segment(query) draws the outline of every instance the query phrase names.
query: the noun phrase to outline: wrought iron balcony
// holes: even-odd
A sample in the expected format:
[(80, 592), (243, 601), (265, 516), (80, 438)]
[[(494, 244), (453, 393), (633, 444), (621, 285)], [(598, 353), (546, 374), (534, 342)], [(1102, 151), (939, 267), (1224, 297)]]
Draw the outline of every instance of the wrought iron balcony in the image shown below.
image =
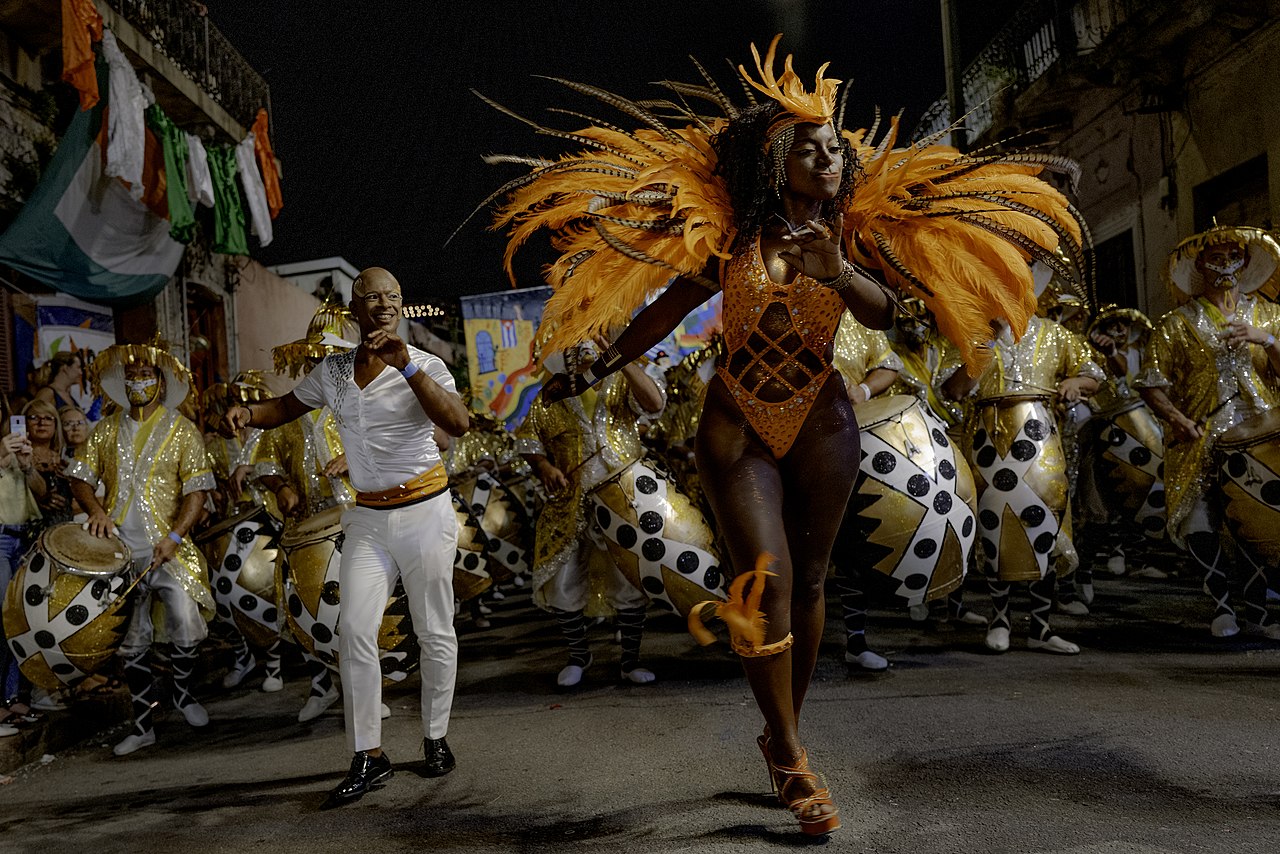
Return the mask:
[(154, 44), (158, 50), (196, 83), (234, 119), (246, 127), (252, 123), (258, 109), (269, 105), (269, 86), (209, 19), (202, 4), (189, 0), (108, 0), (110, 6)]
[[(1025, 4), (964, 70), (961, 77), (963, 107), (959, 111), (970, 139), (978, 137), (992, 125), (992, 101), (1004, 91), (1013, 96), (1025, 91), (1060, 60), (1092, 53), (1142, 5), (1138, 0), (1034, 0)], [(944, 96), (928, 107), (912, 135), (918, 139), (948, 127), (951, 114), (949, 100)]]

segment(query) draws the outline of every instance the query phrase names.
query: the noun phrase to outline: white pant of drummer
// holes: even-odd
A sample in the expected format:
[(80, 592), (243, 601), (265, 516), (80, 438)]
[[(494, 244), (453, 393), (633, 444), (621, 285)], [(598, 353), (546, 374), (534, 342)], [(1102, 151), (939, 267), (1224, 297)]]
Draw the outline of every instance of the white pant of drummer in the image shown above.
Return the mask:
[(421, 708), (424, 736), (432, 739), (446, 736), (455, 686), (458, 646), (453, 626), (453, 562), (457, 538), (457, 521), (448, 492), (422, 503), (395, 509), (352, 508), (342, 514), (344, 536), (340, 568), (341, 609), (339, 639), (339, 669), (344, 689), (344, 711), (348, 746), (355, 752), (381, 747), (381, 702), (382, 676), (378, 638), (380, 625), (397, 576), (401, 577), (420, 650)]

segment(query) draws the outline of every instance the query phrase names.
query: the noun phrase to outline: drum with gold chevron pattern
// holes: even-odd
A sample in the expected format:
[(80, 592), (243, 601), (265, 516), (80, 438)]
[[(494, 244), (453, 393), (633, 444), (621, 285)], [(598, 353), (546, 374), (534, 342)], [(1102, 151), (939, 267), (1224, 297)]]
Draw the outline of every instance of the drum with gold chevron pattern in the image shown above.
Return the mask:
[(977, 555), (989, 577), (997, 577), (1003, 581), (1036, 581), (1046, 576), (1068, 506), (1068, 484), (1064, 454), (1047, 395), (1013, 394), (986, 398), (977, 402), (971, 424), (973, 470), (978, 489), (979, 542)]
[(944, 596), (962, 584), (974, 538), (974, 482), (968, 466), (951, 441), (945, 424), (916, 397), (897, 395), (869, 400), (854, 407), (860, 430), (861, 461), (848, 512), (855, 515), (852, 528), (866, 541), (862, 547), (869, 563), (890, 580), (893, 592), (911, 606)]
[(1220, 458), (1220, 483), (1225, 504), (1224, 515), (1233, 536), (1247, 547), (1254, 558), (1269, 566), (1280, 564), (1280, 410), (1271, 410), (1246, 419), (1222, 435), (1215, 446)]
[(1096, 458), (1095, 480), (1104, 494), (1103, 499), (1112, 518), (1123, 525), (1136, 524), (1147, 537), (1158, 538), (1163, 537), (1167, 519), (1163, 466), (1164, 453), (1162, 428), (1143, 400), (1136, 398), (1124, 401), (1119, 405), (1097, 415), (1102, 424)]

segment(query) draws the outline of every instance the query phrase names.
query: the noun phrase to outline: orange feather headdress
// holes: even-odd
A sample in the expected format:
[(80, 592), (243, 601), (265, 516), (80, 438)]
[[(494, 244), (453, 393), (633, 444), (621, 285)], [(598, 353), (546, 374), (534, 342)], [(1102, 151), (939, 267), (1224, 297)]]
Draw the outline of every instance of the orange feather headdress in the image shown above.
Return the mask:
[[(616, 109), (638, 128), (633, 131), (577, 111), (556, 110), (586, 123), (572, 132), (545, 127), (484, 98), (495, 108), (579, 150), (556, 158), (489, 156), (487, 162), (522, 164), (531, 171), (504, 184), (476, 209), (499, 203), (492, 227), (509, 233), (505, 264), (510, 276), (513, 253), (539, 229), (547, 228), (561, 257), (545, 273), (554, 292), (545, 309), (539, 336), (544, 350), (574, 345), (625, 322), (676, 275), (718, 289), (703, 273), (712, 261), (727, 258), (736, 235), (731, 197), (719, 171), (713, 136), (739, 117), (739, 110), (695, 59), (704, 84), (661, 81), (673, 98), (631, 100), (596, 87), (554, 78), (556, 82)], [(860, 175), (843, 207), (846, 258), (878, 273), (904, 296), (920, 297), (936, 318), (939, 331), (956, 345), (972, 374), (988, 362), (989, 320), (1002, 316), (1019, 336), (1036, 308), (1029, 263), (1040, 260), (1068, 281), (1084, 279), (1087, 234), (1079, 215), (1061, 192), (1037, 176), (1046, 169), (1078, 176), (1077, 164), (1054, 155), (981, 151), (967, 154), (937, 143), (941, 134), (897, 148), (898, 121), (874, 144), (878, 119), (869, 130), (841, 131), (857, 157)], [(800, 123), (832, 123), (839, 81), (825, 78), (826, 64), (817, 73), (813, 91), (806, 91), (787, 56), (781, 76), (775, 75), (776, 37), (763, 58), (752, 45), (758, 81), (739, 67), (749, 99), (758, 90), (784, 108), (768, 134), (778, 155), (790, 147), (778, 144)], [(700, 104), (710, 104), (718, 114), (708, 116)]]

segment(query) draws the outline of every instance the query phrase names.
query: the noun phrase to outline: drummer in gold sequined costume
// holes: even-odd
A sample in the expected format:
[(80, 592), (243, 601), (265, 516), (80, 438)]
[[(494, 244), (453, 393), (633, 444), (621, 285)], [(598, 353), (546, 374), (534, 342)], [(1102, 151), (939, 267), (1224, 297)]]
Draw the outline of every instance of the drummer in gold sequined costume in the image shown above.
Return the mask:
[(660, 454), (682, 491), (708, 516), (709, 510), (694, 459), (694, 443), (709, 381), (714, 374), (717, 360), (723, 353), (723, 334), (717, 333), (705, 346), (688, 354), (665, 372), (667, 399), (662, 413), (646, 434), (645, 441)]
[[(206, 492), (216, 487), (199, 429), (176, 411), (189, 392), (189, 373), (171, 354), (156, 346), (117, 345), (100, 352), (92, 367), (94, 382), (121, 410), (102, 419), (68, 468), (74, 497), (89, 511), (88, 528), (99, 537), (115, 531), (133, 552), (134, 572), (147, 572), (135, 589), (133, 620), (120, 650), (133, 702), (134, 724), (132, 732), (113, 748), (116, 755), (124, 755), (155, 743), (152, 715), (154, 704), (152, 674), (147, 658), (153, 639), (152, 610), (153, 598), (163, 605), (165, 634), (172, 645), (173, 703), (191, 726), (206, 726), (209, 715), (190, 693), (198, 645), (207, 635), (207, 622), (215, 611), (203, 557), (188, 536), (203, 510)], [(105, 488), (105, 504), (94, 495), (99, 483)]]
[[(330, 409), (324, 405), (280, 427), (263, 432), (248, 458), (257, 483), (274, 495), (283, 519), (303, 519), (337, 505), (352, 506), (355, 499), (346, 475), (346, 460), (336, 422)], [(312, 369), (330, 354), (352, 349), (359, 334), (349, 311), (339, 305), (324, 304), (315, 312), (305, 338), (273, 348), (273, 362), (277, 373), (295, 377)], [(341, 697), (328, 666), (304, 650), (303, 655), (311, 678), (309, 695), (298, 715), (299, 722), (304, 723), (316, 719)], [(277, 567), (277, 585), (283, 583)]]
[[(1217, 486), (1215, 444), (1227, 430), (1248, 417), (1280, 406), (1280, 306), (1251, 295), (1274, 275), (1280, 259), (1280, 245), (1262, 229), (1246, 227), (1216, 227), (1182, 241), (1170, 256), (1165, 278), (1176, 294), (1187, 300), (1158, 321), (1137, 386), (1149, 406), (1165, 423), (1165, 480), (1168, 509), (1168, 533), (1176, 545), (1187, 548), (1206, 573), (1204, 586), (1217, 608), (1210, 628), (1214, 637), (1229, 637), (1241, 631), (1231, 600), (1230, 564), (1222, 538), (1222, 499)], [(1239, 543), (1247, 631), (1280, 640), (1280, 625), (1270, 621), (1265, 607), (1265, 570), (1250, 553), (1249, 543)]]
[[(1104, 562), (1109, 573), (1120, 576), (1127, 571), (1126, 562), (1136, 564), (1133, 576), (1161, 580), (1168, 574), (1145, 560), (1152, 541), (1163, 538), (1167, 519), (1163, 477), (1162, 432), (1136, 388), (1153, 328), (1151, 321), (1139, 310), (1111, 305), (1103, 307), (1089, 323), (1086, 336), (1107, 378), (1091, 401), (1097, 411), (1082, 454), (1077, 535), (1082, 563), (1076, 577), (1081, 596), (1087, 605), (1093, 598), (1093, 562)], [(1131, 481), (1124, 480), (1127, 471), (1133, 472), (1146, 496), (1116, 494)], [(1134, 513), (1132, 503), (1140, 504)]]
[[(206, 448), (218, 487), (215, 497), (214, 522), (222, 521), (253, 507), (265, 507), (273, 518), (279, 518), (274, 497), (260, 487), (252, 474), (251, 457), (263, 434), (259, 428), (245, 428), (238, 436), (216, 431), (206, 438)], [(227, 407), (269, 398), (273, 395), (261, 371), (243, 371), (227, 384), (218, 383), (205, 390), (203, 397), (205, 423), (212, 426), (221, 425)], [(238, 687), (258, 663), (246, 640), (236, 627), (233, 620), (220, 618), (232, 633), (234, 660), (222, 682), (224, 689)], [(270, 693), (283, 689), (280, 642), (265, 650), (262, 691)], [(211, 561), (221, 560), (221, 556), (208, 555)]]
[[(517, 446), (550, 494), (537, 524), (532, 586), (535, 605), (553, 613), (569, 648), (569, 661), (557, 676), (557, 684), (565, 688), (579, 684), (592, 659), (586, 636), (586, 611), (598, 611), (605, 597), (616, 611), (621, 641), (621, 677), (637, 685), (655, 681), (653, 672), (638, 665), (648, 597), (628, 581), (609, 555), (592, 515), (587, 512), (589, 491), (618, 471), (645, 455), (637, 427), (642, 416), (660, 413), (664, 403), (663, 390), (635, 363), (584, 395), (551, 403), (540, 394), (516, 432)], [(584, 346), (551, 354), (542, 364), (552, 374), (576, 373), (579, 364), (589, 364), (595, 357), (595, 348)], [(609, 568), (597, 574), (591, 571), (593, 557), (597, 566)]]
[[(901, 361), (893, 351), (884, 332), (863, 327), (847, 310), (842, 316), (836, 332), (833, 348), (834, 365), (844, 380), (851, 403), (862, 403), (888, 390), (895, 382), (902, 367)], [(889, 661), (868, 647), (866, 636), (868, 598), (860, 541), (851, 522), (854, 512), (846, 509), (844, 522), (833, 546), (831, 558), (836, 568), (846, 640), (845, 663), (871, 672), (888, 669)]]
[(1079, 647), (1053, 634), (1049, 622), (1058, 570), (1073, 571), (1078, 561), (1070, 540), (1068, 485), (1066, 466), (1052, 408), (1045, 402), (1054, 396), (1070, 404), (1095, 392), (1104, 377), (1081, 339), (1050, 319), (1032, 316), (1025, 334), (1016, 343), (1007, 325), (997, 320), (991, 324), (996, 338), (990, 343), (995, 355), (986, 371), (977, 380), (950, 366), (942, 370), (944, 395), (954, 400), (976, 397), (966, 436), (971, 440), (970, 457), (979, 480), (979, 557), (983, 562), (995, 610), (986, 636), (987, 647), (996, 652), (1007, 652), (1012, 624), (1009, 612), (1010, 582), (1029, 581), (1032, 600), (1029, 648), (1052, 653), (1077, 654)]

